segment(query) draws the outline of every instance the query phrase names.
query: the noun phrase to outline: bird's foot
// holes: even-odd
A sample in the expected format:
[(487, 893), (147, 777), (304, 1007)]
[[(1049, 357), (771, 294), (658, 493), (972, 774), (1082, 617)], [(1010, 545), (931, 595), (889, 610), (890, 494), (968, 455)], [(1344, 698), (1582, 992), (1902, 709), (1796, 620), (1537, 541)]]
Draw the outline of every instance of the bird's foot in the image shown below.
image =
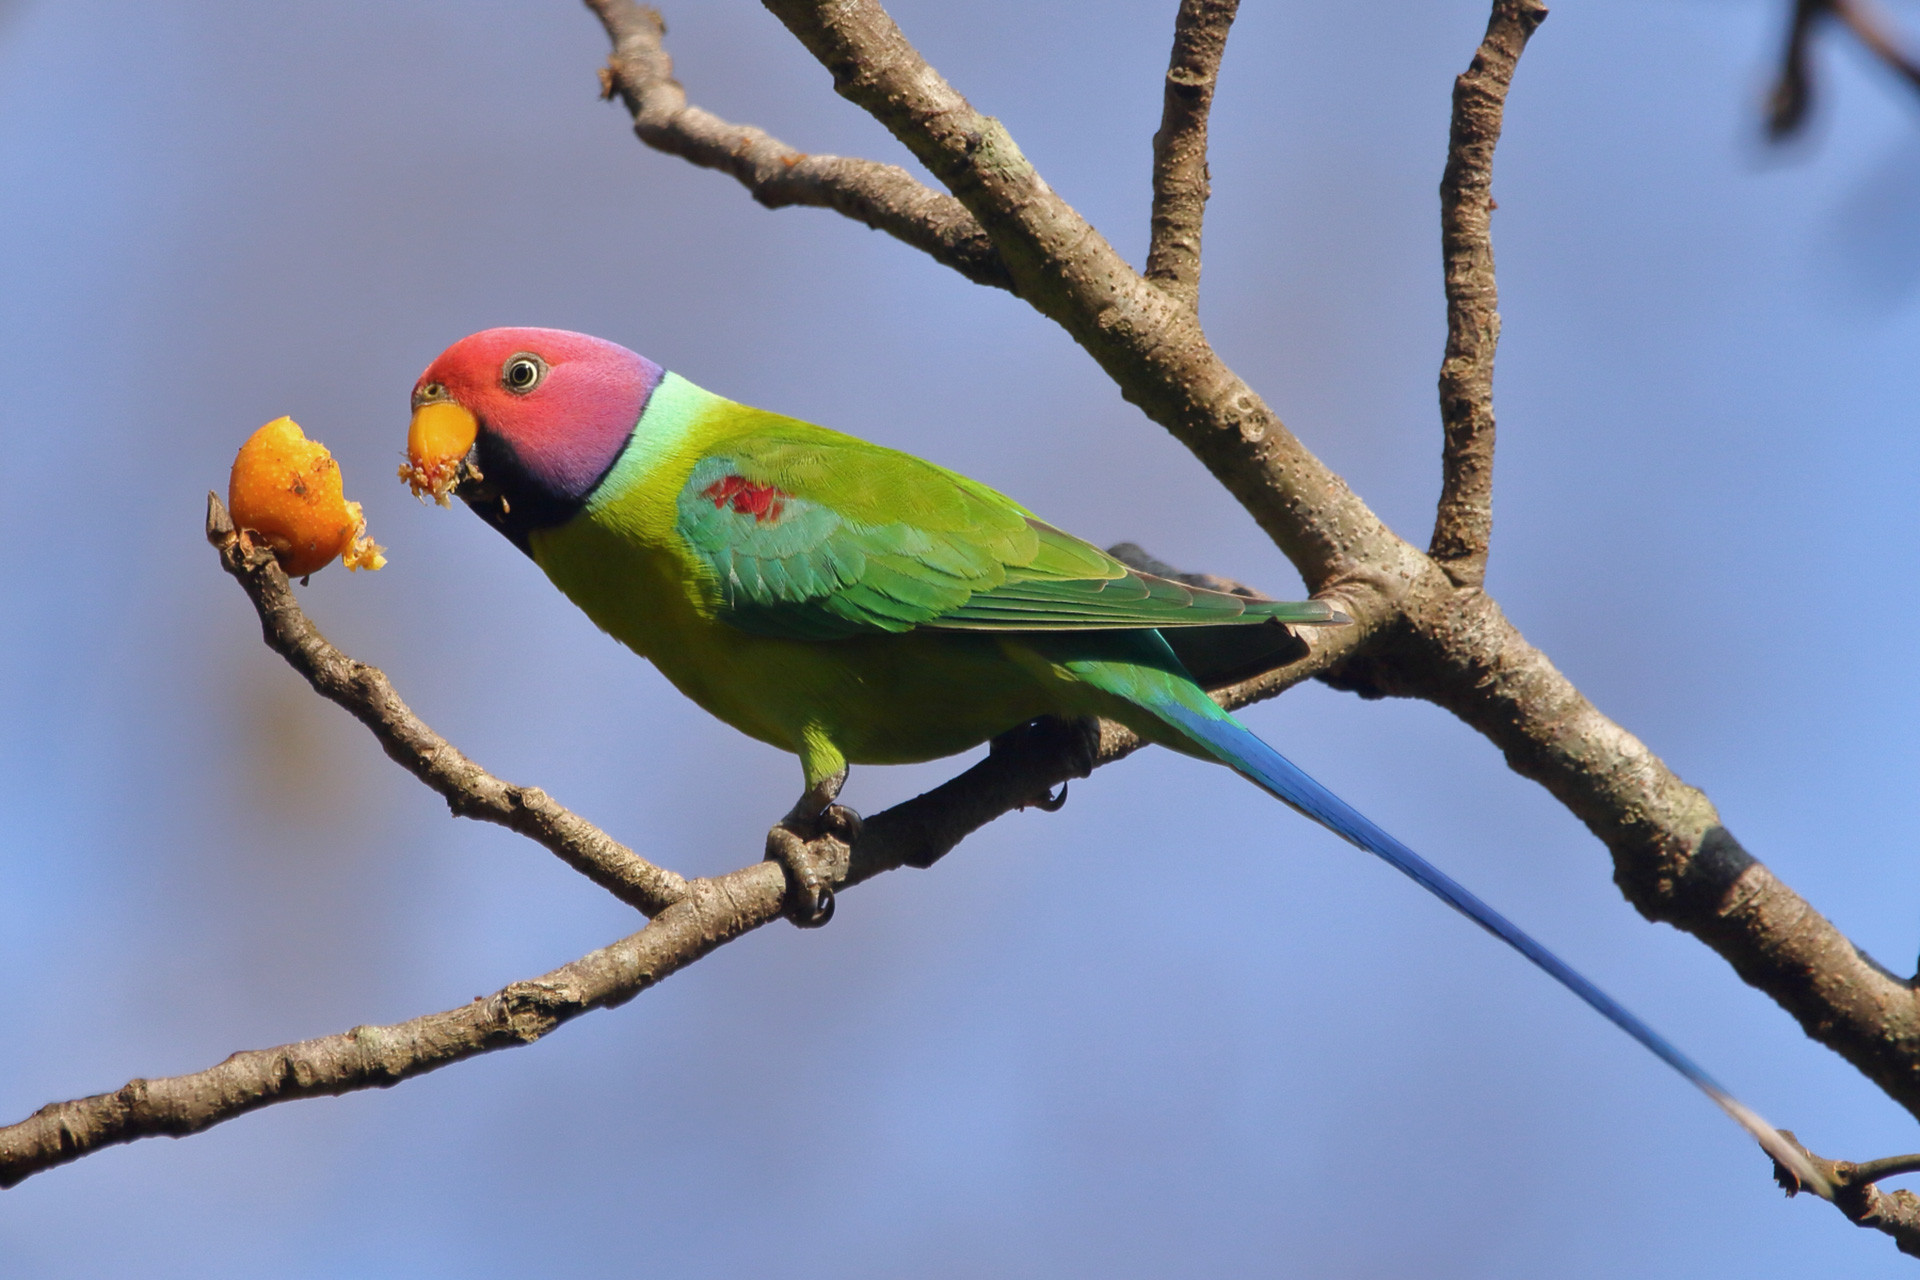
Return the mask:
[(833, 802), (848, 775), (845, 769), (810, 788), (782, 820), (769, 830), (765, 857), (780, 864), (787, 877), (786, 914), (798, 928), (820, 928), (831, 919), (836, 905), (832, 885), (847, 873), (852, 847), (862, 831), (862, 819), (854, 810)]
[[(1069, 778), (1084, 778), (1090, 775), (1098, 759), (1100, 732), (1098, 719), (1090, 716), (1074, 717), (1042, 716), (994, 738), (989, 746), (992, 755), (1006, 758), (1032, 769), (1057, 774), (1063, 768)], [(1068, 782), (1063, 779), (1056, 794), (1049, 785), (1039, 790), (1038, 794), (1022, 803), (1021, 807), (1035, 807), (1047, 812), (1056, 812), (1065, 805), (1068, 792)]]

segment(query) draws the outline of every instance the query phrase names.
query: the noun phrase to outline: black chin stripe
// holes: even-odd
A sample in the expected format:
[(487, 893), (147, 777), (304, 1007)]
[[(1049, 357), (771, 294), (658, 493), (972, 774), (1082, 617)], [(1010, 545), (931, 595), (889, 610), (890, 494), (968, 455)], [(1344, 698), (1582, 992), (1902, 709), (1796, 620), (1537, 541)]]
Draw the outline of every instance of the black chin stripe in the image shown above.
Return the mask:
[(472, 459), (481, 475), (462, 482), (456, 492), (476, 514), (531, 557), (530, 535), (538, 529), (557, 527), (572, 519), (585, 505), (584, 497), (563, 496), (533, 477), (504, 439), (483, 430), (477, 439)]
[(633, 444), (631, 432), (604, 470), (582, 495), (570, 496), (535, 478), (506, 441), (483, 428), (477, 437), (471, 458), (479, 468), (481, 478), (464, 480), (455, 491), (473, 511), (531, 557), (530, 537), (534, 531), (564, 525), (580, 512)]

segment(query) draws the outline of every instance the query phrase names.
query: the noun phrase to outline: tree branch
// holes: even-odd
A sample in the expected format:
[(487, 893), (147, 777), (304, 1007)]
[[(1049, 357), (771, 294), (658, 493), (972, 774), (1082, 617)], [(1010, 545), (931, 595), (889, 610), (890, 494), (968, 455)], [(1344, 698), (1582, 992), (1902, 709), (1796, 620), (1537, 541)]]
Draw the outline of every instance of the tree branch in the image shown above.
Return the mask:
[(1495, 427), (1492, 399), (1493, 368), (1500, 327), (1497, 289), (1490, 235), (1492, 165), (1509, 85), (1526, 42), (1548, 14), (1540, 0), (1495, 0), (1486, 34), (1468, 70), (1455, 81), (1448, 161), (1440, 185), (1445, 291), (1448, 304), (1448, 340), (1439, 378), (1439, 399), (1445, 435), (1441, 494), (1428, 553), (1457, 585), (1478, 588), (1484, 580), (1492, 522), (1491, 504)]
[(780, 916), (785, 890), (782, 872), (772, 863), (760, 863), (721, 877), (697, 880), (638, 933), (537, 978), (512, 984), (481, 1000), (391, 1026), (361, 1026), (339, 1034), (268, 1049), (238, 1052), (211, 1069), (167, 1079), (135, 1079), (112, 1093), (47, 1105), (26, 1120), (0, 1129), (0, 1187), (12, 1187), (31, 1175), (106, 1147), (152, 1136), (186, 1136), (259, 1108), (285, 1101), (385, 1087), (481, 1053), (531, 1043), (590, 1009), (617, 1006), (732, 939)]
[(1017, 294), (1068, 331), (1112, 377), (1123, 395), (1189, 446), (1299, 568), (1313, 592), (1329, 594), (1368, 632), (1392, 613), (1390, 597), (1432, 565), (1390, 532), (1213, 351), (1193, 309), (1141, 278), (1099, 233), (1042, 179), (999, 121), (976, 111), (917, 52), (875, 0), (763, 0), (834, 77), (836, 90), (874, 115), (968, 208), (993, 241), (1014, 280)]
[(380, 670), (350, 658), (327, 641), (300, 608), (283, 573), (269, 550), (236, 532), (223, 504), (210, 492), (205, 534), (220, 553), (222, 566), (245, 589), (260, 616), (265, 642), (309, 682), (317, 693), (347, 710), (373, 732), (388, 756), (445, 799), (454, 814), (499, 824), (538, 842), (584, 876), (651, 917), (687, 895), (688, 882), (676, 873), (652, 864), (537, 789), (507, 783), (476, 764), (415, 716)]
[(951, 196), (928, 189), (901, 168), (862, 159), (801, 153), (756, 127), (732, 124), (687, 103), (684, 89), (672, 76), (672, 61), (661, 45), (666, 23), (656, 9), (627, 0), (585, 0), (606, 28), (614, 49), (602, 75), (603, 97), (618, 93), (633, 118), (635, 134), (651, 147), (733, 175), (759, 203), (771, 209), (795, 205), (829, 208), (904, 241), (979, 284), (1011, 290), (1013, 284), (989, 241), (970, 214)]
[[(1215, 695), (1230, 708), (1316, 675), (1363, 693), (1421, 696), (1448, 708), (1502, 748), (1514, 769), (1541, 782), (1610, 847), (1620, 888), (1642, 912), (1692, 931), (1902, 1104), (1920, 1115), (1920, 1022), (1912, 985), (1879, 967), (1737, 845), (1708, 800), (1590, 704), (1501, 614), (1497, 605), (1394, 535), (1212, 352), (1190, 303), (1205, 199), (1205, 101), (1172, 128), (1176, 70), (1198, 59), (1210, 93), (1220, 51), (1202, 46), (1211, 20), (1222, 43), (1233, 5), (1222, 0), (1183, 0), (1156, 157), (1155, 248), (1165, 280), (1144, 280), (1038, 176), (998, 121), (978, 114), (921, 58), (874, 0), (766, 0), (834, 75), (837, 88), (892, 130), (958, 197), (936, 194), (893, 166), (797, 153), (755, 128), (731, 125), (687, 105), (662, 48), (659, 15), (625, 0), (588, 0), (616, 45), (605, 85), (621, 94), (645, 143), (735, 175), (764, 205), (820, 204), (891, 233), (980, 282), (1012, 289), (1071, 332), (1134, 401), (1196, 452), (1321, 591), (1336, 595), (1362, 625), (1311, 635), (1300, 660)], [(368, 725), (389, 755), (465, 814), (519, 830), (654, 919), (634, 936), (454, 1011), (235, 1056), (205, 1071), (51, 1106), (0, 1132), (0, 1186), (112, 1144), (158, 1134), (183, 1135), (277, 1101), (384, 1086), (488, 1050), (531, 1042), (588, 1009), (617, 1005), (730, 940), (779, 917), (787, 887), (770, 862), (692, 882), (647, 861), (539, 792), (498, 780), (418, 721), (381, 673), (338, 652), (305, 617), (272, 557), (235, 532), (216, 499), (209, 502), (208, 536), (259, 612), (266, 641), (320, 692)], [(1543, 11), (1530, 0), (1497, 0), (1486, 43), (1459, 84), (1448, 180), (1449, 365), (1454, 362), (1456, 308), (1462, 317), (1462, 397), (1485, 408), (1497, 319), (1482, 197), (1511, 65)], [(1093, 761), (1078, 763), (1042, 732), (1013, 736), (950, 783), (873, 817), (835, 866), (837, 884), (850, 885), (897, 866), (929, 866), (972, 831), (1015, 807), (1051, 803), (1052, 787), (1139, 747), (1126, 731), (1103, 724)], [(1859, 1215), (1907, 1246), (1920, 1222), (1920, 1202), (1904, 1191), (1883, 1197), (1871, 1183), (1911, 1164), (1903, 1158), (1855, 1166), (1831, 1162), (1861, 1192)], [(1806, 0), (1800, 7), (1841, 11), (1847, 0)]]
[(1811, 53), (1814, 34), (1824, 19), (1836, 18), (1873, 56), (1911, 87), (1920, 90), (1920, 63), (1900, 49), (1884, 16), (1873, 10), (1865, 0), (1796, 0), (1790, 19), (1779, 72), (1767, 104), (1767, 126), (1770, 139), (1780, 142), (1798, 132), (1806, 119), (1813, 100)]
[[(1848, 1220), (1861, 1227), (1879, 1230), (1892, 1238), (1900, 1252), (1920, 1258), (1920, 1197), (1905, 1189), (1884, 1194), (1873, 1184), (1884, 1178), (1920, 1171), (1920, 1155), (1893, 1157), (1861, 1163), (1826, 1160), (1803, 1147), (1791, 1132), (1783, 1131), (1783, 1136), (1799, 1148), (1816, 1170), (1827, 1178), (1833, 1189), (1832, 1202)], [(1790, 1196), (1805, 1190), (1792, 1172), (1775, 1162), (1775, 1179)]]
[(1767, 103), (1767, 128), (1770, 139), (1779, 142), (1795, 134), (1804, 123), (1812, 103), (1812, 83), (1810, 57), (1812, 36), (1817, 22), (1829, 14), (1832, 0), (1795, 0), (1782, 53), (1781, 68)]
[[(928, 867), (976, 830), (1013, 809), (1030, 806), (1051, 807), (1046, 799), (1053, 787), (1066, 785), (1072, 777), (1085, 775), (1055, 740), (1015, 735), (997, 742), (988, 758), (938, 788), (867, 819), (844, 883), (854, 884), (900, 866)], [(1210, 692), (1222, 706), (1232, 711), (1276, 696), (1295, 685), (1329, 671), (1347, 659), (1363, 639), (1357, 626), (1308, 629), (1296, 632), (1306, 653), (1288, 664)], [(1095, 768), (1124, 758), (1147, 744), (1121, 725), (1100, 720), (1098, 743), (1091, 763)]]
[[(105, 1147), (155, 1136), (185, 1136), (273, 1103), (384, 1087), (485, 1052), (531, 1043), (591, 1009), (618, 1006), (729, 941), (781, 917), (788, 891), (780, 866), (764, 860), (719, 877), (686, 880), (647, 862), (535, 789), (513, 787), (481, 769), (415, 717), (381, 672), (334, 649), (303, 612), (271, 552), (236, 531), (218, 497), (209, 494), (207, 536), (257, 609), (266, 642), (325, 696), (364, 722), (392, 758), (448, 800), (454, 812), (499, 823), (528, 836), (654, 919), (636, 934), (535, 979), (517, 982), (470, 1004), (386, 1027), (361, 1026), (339, 1034), (262, 1050), (243, 1051), (204, 1071), (159, 1080), (135, 1079), (113, 1092), (49, 1105), (0, 1132), (0, 1189)], [(843, 888), (900, 866), (929, 867), (973, 831), (1008, 812), (1031, 805), (1057, 809), (1052, 788), (1143, 745), (1122, 727), (1103, 722), (1093, 760), (1077, 761), (1056, 735), (1012, 734), (982, 762), (934, 790), (872, 817), (851, 852), (834, 840), (826, 862)], [(1340, 661), (1353, 641), (1339, 629), (1309, 631), (1297, 660), (1215, 694), (1229, 708), (1270, 697)]]
[(1890, 23), (1865, 0), (1831, 0), (1831, 8), (1835, 15), (1865, 48), (1911, 88), (1920, 89), (1920, 65), (1898, 46), (1890, 30)]
[(1500, 747), (1515, 770), (1544, 784), (1609, 846), (1618, 884), (1639, 910), (1697, 934), (1798, 1019), (1810, 1035), (1834, 1048), (1916, 1114), (1920, 1114), (1920, 1029), (1910, 985), (1883, 970), (1734, 842), (1706, 797), (1677, 778), (1648, 748), (1592, 706), (1481, 592), (1462, 590), (1429, 558), (1400, 539), (1282, 425), (1272, 411), (1211, 349), (1193, 311), (1131, 271), (1110, 245), (1043, 181), (998, 121), (978, 113), (921, 57), (875, 0), (763, 0), (834, 76), (836, 90), (874, 115), (960, 199), (992, 239), (1022, 298), (1067, 329), (1136, 404), (1188, 446), (1256, 519), (1319, 594), (1333, 598), (1358, 621), (1320, 678), (1367, 696), (1416, 696), (1444, 705)]
[(1239, 0), (1181, 0), (1163, 95), (1163, 120), (1153, 139), (1154, 170), (1151, 239), (1144, 277), (1191, 306), (1196, 306), (1201, 270), (1201, 231), (1210, 184), (1207, 155), (1208, 122), (1219, 66)]
[(1542, 784), (1607, 845), (1614, 859), (1614, 882), (1646, 918), (1671, 923), (1703, 940), (1730, 963), (1743, 980), (1763, 991), (1796, 1018), (1808, 1036), (1832, 1048), (1911, 1112), (1920, 1116), (1920, 1009), (1912, 983), (1889, 973), (1739, 845), (1707, 796), (1678, 778), (1647, 746), (1604, 715), (1522, 635), (1485, 593), (1459, 591), (1416, 611), (1404, 639), (1361, 665), (1375, 693), (1420, 697), (1445, 707), (1501, 748), (1511, 769)]

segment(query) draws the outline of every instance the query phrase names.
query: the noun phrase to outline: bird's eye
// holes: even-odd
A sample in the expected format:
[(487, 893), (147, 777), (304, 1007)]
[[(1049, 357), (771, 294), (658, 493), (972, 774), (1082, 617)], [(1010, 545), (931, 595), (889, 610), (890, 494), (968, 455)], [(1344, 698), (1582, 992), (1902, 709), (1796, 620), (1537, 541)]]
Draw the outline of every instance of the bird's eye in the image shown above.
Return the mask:
[(508, 390), (517, 394), (524, 394), (534, 389), (543, 379), (547, 370), (545, 362), (531, 352), (513, 355), (504, 365), (501, 374), (502, 383)]

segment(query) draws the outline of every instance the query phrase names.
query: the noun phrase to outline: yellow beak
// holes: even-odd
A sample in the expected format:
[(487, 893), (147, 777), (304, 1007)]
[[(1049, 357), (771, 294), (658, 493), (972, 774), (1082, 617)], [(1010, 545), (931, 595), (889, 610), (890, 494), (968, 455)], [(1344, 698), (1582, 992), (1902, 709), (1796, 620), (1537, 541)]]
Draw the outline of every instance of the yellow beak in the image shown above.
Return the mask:
[(431, 496), (442, 506), (449, 505), (448, 495), (462, 477), (463, 463), (477, 436), (477, 420), (468, 409), (450, 400), (436, 400), (420, 405), (413, 413), (408, 433), (408, 464), (400, 468), (399, 475), (417, 496)]

